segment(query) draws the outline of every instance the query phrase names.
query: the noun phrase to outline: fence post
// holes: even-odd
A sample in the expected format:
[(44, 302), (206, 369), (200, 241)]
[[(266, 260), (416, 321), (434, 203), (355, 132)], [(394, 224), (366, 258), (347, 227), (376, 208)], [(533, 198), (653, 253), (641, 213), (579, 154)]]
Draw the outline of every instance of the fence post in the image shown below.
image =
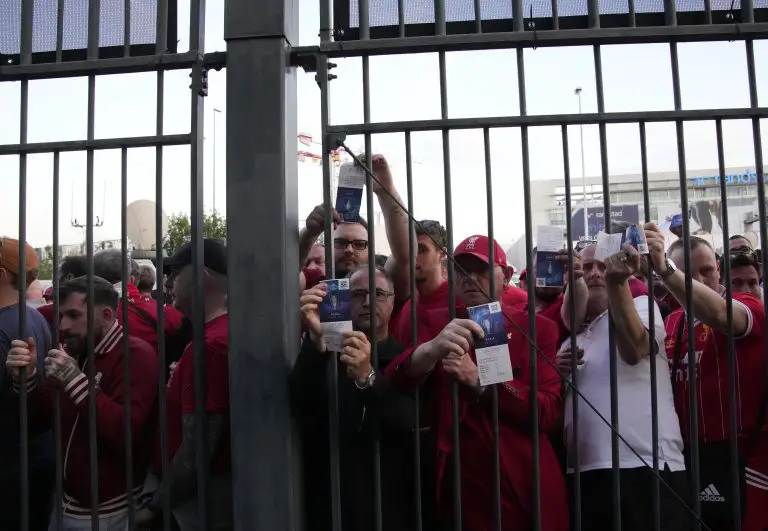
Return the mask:
[(227, 202), (229, 281), (231, 434), (235, 527), (238, 531), (300, 530), (299, 472), (295, 436), (290, 417), (287, 378), (299, 347), (298, 298), (298, 226), (296, 140), (296, 71), (289, 67), (289, 51), (298, 40), (298, 4), (283, 0), (228, 0), (225, 5), (225, 39), (227, 43), (227, 171)]

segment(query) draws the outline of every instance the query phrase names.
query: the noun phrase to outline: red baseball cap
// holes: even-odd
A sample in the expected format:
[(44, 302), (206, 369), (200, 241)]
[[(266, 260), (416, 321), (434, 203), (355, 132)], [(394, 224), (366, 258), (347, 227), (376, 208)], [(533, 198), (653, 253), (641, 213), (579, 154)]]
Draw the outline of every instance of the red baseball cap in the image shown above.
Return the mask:
[[(489, 240), (487, 236), (479, 235), (475, 235), (467, 238), (460, 243), (456, 248), (454, 252), (454, 258), (464, 255), (471, 255), (483, 260), (487, 265), (489, 262)], [(507, 268), (506, 254), (502, 247), (494, 239), (494, 264)]]

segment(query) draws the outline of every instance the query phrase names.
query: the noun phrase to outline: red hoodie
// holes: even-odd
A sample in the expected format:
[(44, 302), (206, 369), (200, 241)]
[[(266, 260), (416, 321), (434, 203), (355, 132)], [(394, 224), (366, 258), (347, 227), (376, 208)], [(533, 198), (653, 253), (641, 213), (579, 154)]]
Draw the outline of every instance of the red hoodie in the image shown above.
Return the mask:
[[(529, 530), (533, 523), (531, 486), (533, 482), (532, 444), (530, 424), (530, 351), (527, 337), (528, 315), (514, 307), (503, 305), (508, 334), (508, 342), (515, 379), (498, 385), (502, 512), (502, 530), (507, 531)], [(542, 507), (541, 531), (567, 531), (569, 524), (568, 509), (563, 475), (547, 434), (557, 428), (562, 413), (561, 382), (554, 368), (556, 350), (557, 326), (548, 319), (536, 316), (536, 344), (540, 352), (537, 358), (539, 434), (539, 464)], [(462, 514), (464, 531), (484, 531), (494, 528), (493, 506), (491, 392), (487, 389), (479, 398), (464, 386), (460, 386), (459, 400)], [(452, 435), (452, 406), (451, 393), (453, 378), (438, 364), (428, 378), (425, 387), (426, 417), (435, 431), (437, 451), (436, 460), (437, 504), (441, 516), (450, 517), (452, 505), (450, 459), (453, 450)], [(441, 317), (437, 311), (419, 313), (419, 344), (435, 337), (449, 323), (447, 308)], [(402, 367), (413, 352), (412, 347), (394, 360), (387, 370), (387, 375), (400, 387), (411, 390), (421, 382), (408, 377)], [(459, 307), (456, 315), (466, 317), (466, 311)], [(469, 354), (475, 359), (474, 350)]]
[[(124, 426), (125, 382), (122, 327), (116, 323), (95, 348), (94, 355), (98, 473), (99, 515), (106, 516), (124, 511), (130, 501), (125, 491), (126, 483), (125, 439)], [(65, 463), (64, 478), (65, 514), (86, 517), (90, 514), (91, 500), (88, 408), (89, 404), (88, 370), (83, 366), (83, 372), (64, 388), (61, 397), (62, 455)], [(129, 340), (131, 370), (130, 383), (134, 496), (140, 493), (150, 461), (152, 444), (156, 422), (157, 370), (156, 354), (144, 340), (131, 336)], [(54, 420), (55, 385), (47, 378), (40, 386), (38, 376), (28, 379), (30, 424), (51, 427)]]

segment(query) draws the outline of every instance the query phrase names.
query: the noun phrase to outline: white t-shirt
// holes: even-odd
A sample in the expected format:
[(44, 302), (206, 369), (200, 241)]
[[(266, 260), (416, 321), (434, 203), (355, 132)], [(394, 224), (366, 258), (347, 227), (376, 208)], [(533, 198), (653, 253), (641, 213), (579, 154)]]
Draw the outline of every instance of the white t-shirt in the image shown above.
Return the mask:
[[(650, 357), (644, 357), (636, 366), (628, 365), (616, 351), (619, 433), (649, 466), (653, 461)], [(577, 369), (577, 385), (584, 397), (610, 422), (611, 416), (610, 359), (609, 354), (609, 320), (607, 312), (593, 321), (588, 328), (577, 336), (577, 345), (584, 350), (584, 364)], [(578, 442), (573, 439), (573, 418), (572, 401), (576, 395), (569, 389), (565, 402), (565, 441), (568, 452), (570, 472), (577, 450), (581, 471), (612, 468), (612, 433), (610, 427), (580, 398), (578, 406)], [(656, 362), (656, 374), (658, 401), (659, 467), (668, 465), (671, 471), (684, 470), (683, 445), (678, 418), (674, 406), (669, 367), (664, 348), (665, 328), (658, 307), (654, 304), (655, 322), (655, 340), (658, 346)], [(620, 468), (634, 468), (644, 466), (642, 461), (620, 440)], [(648, 296), (641, 296), (634, 299), (635, 308), (645, 327), (649, 328)], [(560, 350), (568, 350), (571, 341), (565, 341)], [(614, 334), (620, 334), (621, 330), (615, 329)]]

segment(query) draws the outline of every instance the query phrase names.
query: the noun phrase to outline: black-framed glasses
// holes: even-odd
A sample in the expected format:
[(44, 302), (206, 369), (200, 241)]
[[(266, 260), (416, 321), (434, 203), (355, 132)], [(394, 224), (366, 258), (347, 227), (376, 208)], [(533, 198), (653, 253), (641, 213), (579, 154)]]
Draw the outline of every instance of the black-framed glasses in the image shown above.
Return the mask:
[[(359, 302), (363, 301), (370, 296), (370, 291), (365, 289), (357, 289), (352, 291), (351, 289), (350, 296), (353, 301)], [(383, 302), (387, 301), (390, 297), (394, 295), (394, 292), (392, 292), (377, 288), (375, 291), (375, 298), (377, 302)]]
[(334, 242), (334, 248), (340, 250), (346, 249), (350, 244), (354, 250), (359, 251), (365, 250), (368, 246), (368, 241), (360, 239), (351, 240), (343, 238), (335, 238), (333, 244)]

